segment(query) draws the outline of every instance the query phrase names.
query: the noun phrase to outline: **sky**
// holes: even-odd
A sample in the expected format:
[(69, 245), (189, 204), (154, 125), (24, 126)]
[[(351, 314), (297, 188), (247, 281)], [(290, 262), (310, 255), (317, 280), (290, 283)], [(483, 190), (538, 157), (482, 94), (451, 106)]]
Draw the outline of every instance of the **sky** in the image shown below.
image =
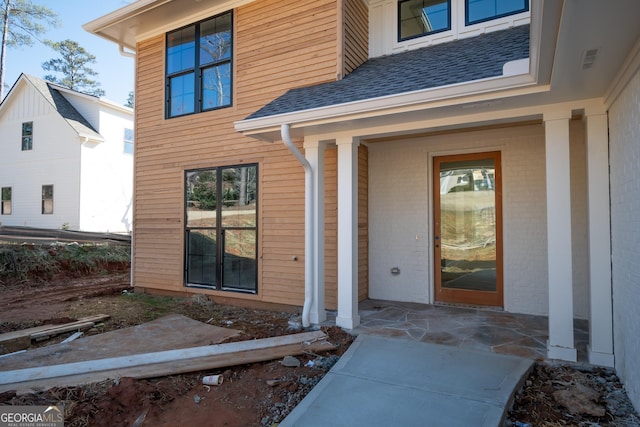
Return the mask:
[[(129, 92), (134, 90), (134, 58), (122, 56), (119, 52), (118, 45), (88, 32), (83, 29), (82, 25), (127, 5), (133, 0), (31, 0), (32, 4), (45, 6), (57, 13), (60, 23), (59, 27), (50, 29), (39, 38), (57, 42), (69, 39), (75, 41), (89, 53), (96, 57), (96, 62), (88, 66), (99, 74), (92, 78), (101, 83), (101, 87), (105, 92), (104, 97), (119, 104), (126, 104)], [(22, 72), (41, 78), (52, 73), (42, 69), (42, 63), (59, 56), (57, 52), (37, 41), (32, 47), (13, 47), (8, 49), (6, 54), (5, 87), (5, 95), (16, 81)]]

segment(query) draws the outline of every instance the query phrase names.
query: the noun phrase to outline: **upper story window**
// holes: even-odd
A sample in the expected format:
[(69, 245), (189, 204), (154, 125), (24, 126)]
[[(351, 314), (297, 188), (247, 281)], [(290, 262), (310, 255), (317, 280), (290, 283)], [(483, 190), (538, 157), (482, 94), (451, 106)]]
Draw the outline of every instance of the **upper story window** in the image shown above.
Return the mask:
[[(483, 22), (501, 19), (506, 22), (510, 19), (522, 20), (529, 11), (529, 0), (377, 0), (372, 10), (372, 22), (382, 22), (389, 26), (393, 17), (387, 17), (390, 6), (397, 1), (397, 40), (392, 50), (405, 50), (409, 45), (413, 48), (419, 47), (420, 41), (412, 40), (423, 37), (427, 42), (437, 40), (441, 42), (456, 39), (460, 33), (464, 33), (466, 37), (484, 27)], [(374, 46), (373, 51), (375, 57), (379, 54)], [(390, 53), (383, 48), (382, 54)], [(374, 36), (373, 44), (377, 43)]]
[(450, 0), (401, 0), (398, 4), (398, 40), (400, 41), (448, 30), (451, 28), (451, 9)]
[(21, 147), (22, 151), (32, 150), (33, 142), (33, 122), (22, 122), (22, 128)]
[(527, 11), (529, 10), (529, 0), (465, 0), (466, 25), (473, 24)]
[(127, 154), (133, 154), (134, 150), (134, 133), (133, 129), (125, 128), (124, 131), (124, 139), (123, 137), (124, 145), (124, 153)]
[(167, 34), (166, 49), (166, 117), (175, 117), (225, 107), (231, 105), (232, 69), (232, 11), (225, 13)]
[(1, 197), (0, 214), (5, 215), (11, 215), (12, 209), (12, 194), (11, 196), (12, 188), (10, 187), (1, 187)]

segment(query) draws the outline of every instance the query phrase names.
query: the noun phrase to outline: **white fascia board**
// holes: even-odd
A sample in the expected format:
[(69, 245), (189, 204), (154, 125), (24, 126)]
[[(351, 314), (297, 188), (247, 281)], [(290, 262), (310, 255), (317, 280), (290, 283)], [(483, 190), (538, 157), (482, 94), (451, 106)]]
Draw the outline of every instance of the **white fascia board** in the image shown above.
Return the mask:
[(281, 124), (285, 123), (290, 125), (294, 128), (353, 120), (384, 115), (415, 111), (471, 102), (476, 102), (550, 90), (547, 85), (541, 86), (537, 84), (529, 74), (513, 76), (492, 78), (429, 89), (398, 94), (318, 108), (235, 122), (234, 126), (237, 131), (249, 136), (272, 131), (279, 128)]
[(97, 138), (96, 135), (90, 135), (82, 132), (78, 132), (78, 136), (80, 140), (81, 143), (101, 143), (105, 142), (105, 139), (101, 136), (99, 134)]

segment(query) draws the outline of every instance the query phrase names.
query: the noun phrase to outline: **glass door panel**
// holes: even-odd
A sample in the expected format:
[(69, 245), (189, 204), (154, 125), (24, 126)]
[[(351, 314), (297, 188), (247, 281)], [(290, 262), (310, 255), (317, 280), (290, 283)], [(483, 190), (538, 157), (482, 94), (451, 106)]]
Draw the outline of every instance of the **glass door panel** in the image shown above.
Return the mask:
[(185, 172), (186, 189), (186, 254), (185, 269), (187, 285), (196, 285), (228, 290), (257, 293), (257, 174), (258, 170), (257, 165), (205, 169)]
[(201, 229), (197, 230), (187, 230), (188, 247), (187, 268), (187, 283), (211, 286), (216, 286), (216, 262), (217, 256), (216, 233), (216, 229)]
[(436, 300), (451, 302), (492, 305), (502, 305), (501, 238), (500, 158), (498, 152), (455, 156), (439, 157), (434, 159), (434, 204), (435, 232), (434, 253), (436, 257)]

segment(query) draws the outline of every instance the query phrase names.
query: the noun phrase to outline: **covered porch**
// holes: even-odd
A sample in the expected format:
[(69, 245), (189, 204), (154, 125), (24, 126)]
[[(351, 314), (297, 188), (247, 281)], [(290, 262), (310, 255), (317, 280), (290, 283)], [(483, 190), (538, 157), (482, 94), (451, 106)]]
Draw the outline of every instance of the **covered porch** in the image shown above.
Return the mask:
[[(508, 313), (501, 311), (479, 308), (398, 302), (367, 299), (359, 303), (360, 325), (353, 329), (352, 333), (356, 335), (363, 333), (371, 335), (404, 338), (414, 341), (487, 351), (495, 353), (513, 355), (538, 360), (547, 358), (548, 318), (544, 316)], [(588, 320), (575, 320), (574, 325), (575, 344), (577, 352), (577, 362), (588, 362), (588, 343), (589, 339)], [(333, 324), (335, 320), (334, 313), (329, 313), (327, 324)]]

